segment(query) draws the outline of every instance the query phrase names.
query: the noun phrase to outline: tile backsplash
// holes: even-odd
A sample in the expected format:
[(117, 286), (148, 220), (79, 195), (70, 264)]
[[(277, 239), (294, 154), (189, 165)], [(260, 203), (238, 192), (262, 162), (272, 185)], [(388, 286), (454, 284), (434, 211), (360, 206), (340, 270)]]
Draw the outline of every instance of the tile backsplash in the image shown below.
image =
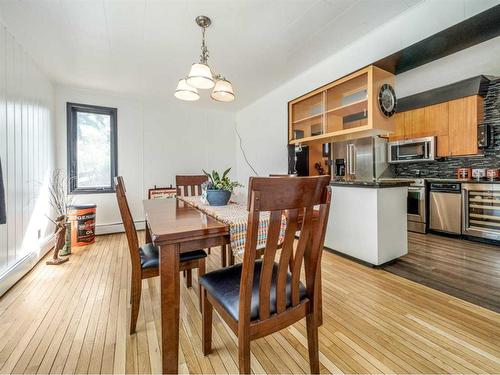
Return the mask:
[(422, 177), (439, 178), (456, 178), (456, 169), (461, 167), (470, 168), (500, 168), (500, 81), (496, 81), (491, 83), (484, 101), (484, 123), (491, 124), (494, 135), (494, 140), (492, 145), (487, 149), (483, 150), (485, 156), (465, 157), (449, 157), (430, 162), (422, 162), (391, 165), (394, 174), (398, 177), (416, 177), (419, 170)]

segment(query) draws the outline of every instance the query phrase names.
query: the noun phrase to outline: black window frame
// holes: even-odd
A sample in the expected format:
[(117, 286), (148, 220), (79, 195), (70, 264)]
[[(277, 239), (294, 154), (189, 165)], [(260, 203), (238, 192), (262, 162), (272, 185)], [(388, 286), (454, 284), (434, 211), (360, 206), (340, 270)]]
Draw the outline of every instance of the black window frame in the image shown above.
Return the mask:
[[(117, 109), (115, 108), (67, 102), (67, 153), (68, 175), (68, 193), (73, 195), (76, 194), (92, 194), (115, 193), (114, 179), (117, 175), (118, 171), (117, 129)], [(77, 120), (76, 116), (78, 112), (83, 112), (108, 115), (110, 116), (111, 163), (110, 184), (110, 188), (77, 188)]]

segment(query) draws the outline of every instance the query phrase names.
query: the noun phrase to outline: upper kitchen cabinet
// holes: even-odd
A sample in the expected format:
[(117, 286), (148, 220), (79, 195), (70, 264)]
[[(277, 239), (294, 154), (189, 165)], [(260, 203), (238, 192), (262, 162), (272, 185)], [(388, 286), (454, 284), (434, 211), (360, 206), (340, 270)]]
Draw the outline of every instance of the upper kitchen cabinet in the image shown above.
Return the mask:
[(449, 102), (445, 102), (425, 107), (424, 110), (424, 125), (422, 131), (424, 132), (419, 134), (419, 137), (424, 137), (428, 134), (437, 137), (436, 148), (436, 157), (444, 157), (450, 155), (449, 142)]
[(290, 134), (293, 139), (308, 138), (323, 134), (324, 126), (324, 93), (320, 92), (305, 99), (292, 107), (291, 118)]
[(478, 126), (483, 120), (484, 112), (483, 97), (476, 95), (449, 101), (449, 138), (450, 156), (475, 155), (478, 153), (477, 137)]
[(477, 139), (477, 127), (483, 120), (483, 98), (478, 95), (475, 95), (397, 113), (395, 116), (395, 132), (389, 135), (389, 141), (407, 140), (432, 136), (436, 136), (436, 156), (441, 157), (474, 155), (478, 154)]
[(424, 108), (413, 110), (405, 113), (404, 128), (405, 136), (408, 138), (418, 138), (426, 136), (425, 128), (427, 127), (425, 123), (425, 112)]
[(478, 125), (483, 122), (484, 102), (490, 83), (490, 77), (480, 75), (447, 85), (398, 99), (398, 112), (395, 116), (395, 131), (388, 134), (389, 141), (407, 140), (432, 136), (436, 138), (436, 157), (443, 157), (477, 155), (479, 151), (478, 146)]
[[(374, 66), (369, 66), (289, 102), (289, 143), (323, 143), (383, 134), (394, 130), (394, 118), (385, 116), (379, 108), (379, 91), (384, 84), (394, 86), (394, 75)], [(391, 100), (390, 95), (386, 100)]]
[(368, 72), (363, 74), (353, 77), (326, 90), (326, 133), (333, 133), (362, 126), (368, 125)]
[(394, 132), (389, 134), (388, 137), (389, 137), (389, 141), (393, 141), (404, 140), (405, 138), (405, 112), (399, 112), (394, 115), (395, 127), (395, 128)]

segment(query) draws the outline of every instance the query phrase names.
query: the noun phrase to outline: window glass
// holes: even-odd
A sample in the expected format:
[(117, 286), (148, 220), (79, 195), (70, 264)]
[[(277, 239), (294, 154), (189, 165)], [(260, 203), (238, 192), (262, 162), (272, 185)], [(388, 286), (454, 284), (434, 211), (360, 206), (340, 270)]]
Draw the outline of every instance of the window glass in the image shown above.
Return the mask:
[(77, 112), (77, 187), (82, 188), (111, 188), (111, 183), (110, 179), (111, 171), (111, 136), (110, 116), (106, 115), (84, 112)]
[(68, 159), (69, 191), (74, 194), (83, 193), (99, 193), (114, 192), (114, 178), (117, 174), (117, 149), (116, 144), (117, 134), (117, 110), (113, 108), (101, 107), (89, 105), (67, 103), (68, 117)]

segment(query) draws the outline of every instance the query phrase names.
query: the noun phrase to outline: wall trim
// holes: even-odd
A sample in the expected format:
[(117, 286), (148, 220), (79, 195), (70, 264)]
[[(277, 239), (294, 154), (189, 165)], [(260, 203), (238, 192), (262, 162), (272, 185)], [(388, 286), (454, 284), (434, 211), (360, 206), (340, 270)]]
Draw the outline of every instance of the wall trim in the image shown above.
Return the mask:
[(16, 263), (4, 271), (0, 275), (0, 297), (8, 291), (34, 267), (53, 247), (54, 238), (54, 234), (52, 234), (39, 241), (40, 252), (33, 251), (17, 261)]
[[(96, 235), (101, 235), (117, 233), (121, 233), (126, 232), (124, 228), (123, 223), (119, 222), (121, 223), (98, 224), (95, 229)], [(134, 221), (137, 230), (144, 230), (145, 228), (145, 222), (144, 220), (140, 220), (138, 221)]]

